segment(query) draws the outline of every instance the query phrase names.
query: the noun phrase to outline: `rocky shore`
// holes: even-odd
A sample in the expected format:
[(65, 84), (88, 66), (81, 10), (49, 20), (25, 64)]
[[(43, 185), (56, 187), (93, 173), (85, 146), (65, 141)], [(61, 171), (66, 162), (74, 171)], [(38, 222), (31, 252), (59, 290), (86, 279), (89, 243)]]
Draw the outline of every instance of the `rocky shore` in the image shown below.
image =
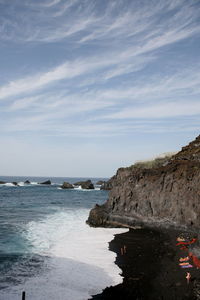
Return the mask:
[[(110, 250), (117, 253), (116, 263), (122, 269), (123, 283), (114, 287), (107, 287), (102, 294), (95, 296), (91, 299), (135, 299), (169, 300), (200, 299), (200, 248), (199, 243), (200, 213), (200, 135), (197, 138), (179, 152), (166, 160), (158, 160), (150, 164), (139, 163), (126, 168), (120, 168), (115, 175), (109, 181), (110, 192), (108, 200), (102, 205), (96, 205), (90, 212), (87, 222), (90, 226), (99, 227), (130, 227), (130, 232), (116, 236), (110, 244)], [(177, 247), (177, 241), (181, 232), (185, 232), (191, 236), (195, 236), (195, 245), (184, 248)], [(188, 257), (190, 264), (187, 260), (185, 270), (180, 261), (181, 257)], [(122, 251), (125, 245), (126, 253)], [(183, 238), (181, 243), (187, 242)]]
[(130, 167), (118, 169), (117, 174), (110, 179), (111, 190), (107, 202), (101, 206), (97, 205), (91, 211), (87, 222), (92, 226), (121, 226), (136, 227), (134, 226), (162, 227), (189, 228), (194, 231), (200, 229), (200, 136), (198, 136), (195, 141), (191, 142), (188, 146), (182, 148), (180, 152), (173, 156), (165, 163), (155, 167), (149, 168), (138, 166), (137, 164)]
[[(180, 260), (179, 262), (180, 257), (184, 256), (188, 253), (176, 246), (177, 242), (176, 240), (181, 231), (170, 230), (135, 229), (123, 234), (116, 235), (114, 239), (110, 244), (109, 249), (117, 253), (116, 264), (122, 269), (123, 282), (116, 286), (107, 288), (100, 294), (92, 297), (91, 299), (98, 300), (109, 300), (113, 299), (120, 300), (147, 300), (196, 300), (200, 299), (199, 289), (200, 285), (200, 270), (194, 266), (192, 269), (183, 269), (179, 266)], [(189, 270), (191, 278), (187, 284), (186, 275)], [(122, 254), (121, 250), (125, 245), (126, 251)]]

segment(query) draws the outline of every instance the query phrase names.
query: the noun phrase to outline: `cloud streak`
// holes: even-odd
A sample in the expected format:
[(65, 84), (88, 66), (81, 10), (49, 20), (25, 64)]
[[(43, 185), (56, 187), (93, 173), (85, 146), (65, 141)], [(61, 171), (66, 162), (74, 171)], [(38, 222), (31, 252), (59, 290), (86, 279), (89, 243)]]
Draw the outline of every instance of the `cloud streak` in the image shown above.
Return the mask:
[[(121, 133), (129, 133), (133, 130), (150, 131), (149, 123), (144, 120), (153, 119), (158, 120), (159, 128), (165, 128), (165, 119), (185, 118), (200, 114), (198, 99), (200, 92), (200, 74), (198, 65), (184, 62), (186, 57), (192, 58), (182, 51), (180, 44), (189, 45), (188, 41), (192, 42), (200, 33), (200, 6), (194, 1), (153, 1), (133, 1), (78, 1), (46, 0), (39, 4), (31, 0), (26, 2), (15, 0), (12, 5), (3, 5), (4, 13), (0, 16), (1, 24), (1, 32), (0, 41), (4, 43), (15, 43), (28, 48), (31, 44), (37, 49), (42, 49), (43, 45), (49, 49), (52, 57), (58, 48), (61, 57), (54, 62), (45, 64), (42, 60), (34, 69), (30, 58), (31, 71), (29, 75), (21, 73), (21, 77), (13, 77), (6, 83), (0, 85), (1, 111), (5, 113), (6, 117), (1, 114), (5, 131), (37, 131), (44, 134), (51, 130), (53, 135), (67, 134), (71, 133), (81, 135), (97, 134), (106, 136)], [(126, 119), (133, 122), (127, 126)], [(145, 125), (138, 124), (141, 119)], [(153, 125), (152, 130), (159, 130)], [(198, 59), (198, 53), (193, 56)], [(68, 125), (69, 132), (65, 129)], [(176, 58), (176, 50), (179, 55)], [(2, 0), (0, 4), (6, 3)]]

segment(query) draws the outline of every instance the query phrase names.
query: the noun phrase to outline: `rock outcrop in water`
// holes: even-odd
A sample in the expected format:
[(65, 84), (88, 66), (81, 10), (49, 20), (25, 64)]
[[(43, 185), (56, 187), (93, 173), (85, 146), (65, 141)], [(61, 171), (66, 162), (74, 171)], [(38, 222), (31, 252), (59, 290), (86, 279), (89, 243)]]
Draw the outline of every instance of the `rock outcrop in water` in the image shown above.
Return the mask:
[(112, 186), (112, 180), (111, 179), (107, 181), (104, 181), (100, 188), (102, 190), (111, 190)]
[(200, 227), (200, 135), (195, 140), (185, 147), (161, 166), (149, 168), (139, 168), (134, 165), (130, 167), (118, 169), (117, 174), (110, 179), (112, 188), (109, 194), (109, 198), (106, 203), (101, 206), (97, 205), (91, 211), (87, 223), (93, 226), (135, 226), (139, 225), (156, 226), (181, 226), (195, 229)]
[(101, 185), (105, 183), (105, 181), (101, 180), (100, 180), (96, 182), (96, 185)]
[(62, 186), (60, 187), (63, 189), (72, 189), (75, 187), (73, 185), (67, 182), (63, 182)]
[(82, 189), (94, 189), (94, 186), (92, 182), (90, 181), (92, 180), (88, 180), (86, 181), (80, 181), (73, 184), (76, 186), (81, 186)]
[(23, 183), (26, 184), (30, 184), (32, 183), (28, 180), (27, 180)]
[(47, 185), (51, 185), (51, 181), (49, 180), (42, 182), (39, 184)]

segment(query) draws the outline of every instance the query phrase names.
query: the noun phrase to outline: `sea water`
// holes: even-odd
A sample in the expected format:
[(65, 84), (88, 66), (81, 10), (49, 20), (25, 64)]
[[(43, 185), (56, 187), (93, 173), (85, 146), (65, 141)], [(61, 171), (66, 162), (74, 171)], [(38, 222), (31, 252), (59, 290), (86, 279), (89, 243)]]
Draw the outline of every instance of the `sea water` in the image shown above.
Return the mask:
[[(107, 192), (101, 190), (96, 186), (94, 190), (83, 190), (79, 187), (75, 189), (63, 190), (60, 186), (64, 180), (73, 183), (84, 178), (51, 178), (52, 184), (48, 185), (37, 184), (50, 178), (1, 177), (0, 181), (7, 181), (5, 185), (0, 185), (0, 300), (21, 300), (22, 291), (26, 291), (26, 300), (53, 300), (57, 299), (84, 300), (88, 299), (93, 295), (101, 292), (106, 286), (115, 285), (121, 282), (120, 270), (114, 262), (116, 254), (108, 250), (108, 242), (112, 240), (114, 234), (124, 232), (124, 229), (90, 228), (85, 222), (89, 215), (89, 211), (96, 203), (101, 204), (106, 201), (108, 196)], [(28, 179), (32, 184), (23, 184)], [(19, 183), (19, 186), (12, 185), (14, 181)], [(94, 185), (99, 179), (92, 179)]]

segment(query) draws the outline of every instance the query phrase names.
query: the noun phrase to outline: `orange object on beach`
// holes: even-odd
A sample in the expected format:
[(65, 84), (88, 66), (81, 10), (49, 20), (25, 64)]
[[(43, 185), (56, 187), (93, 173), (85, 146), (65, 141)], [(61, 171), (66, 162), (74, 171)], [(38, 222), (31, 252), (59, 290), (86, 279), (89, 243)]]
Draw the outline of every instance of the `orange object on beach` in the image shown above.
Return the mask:
[(179, 260), (180, 262), (184, 262), (189, 260), (189, 259), (188, 255), (187, 257), (181, 258)]
[(189, 262), (183, 262), (178, 264), (181, 266), (184, 266), (189, 265)]

